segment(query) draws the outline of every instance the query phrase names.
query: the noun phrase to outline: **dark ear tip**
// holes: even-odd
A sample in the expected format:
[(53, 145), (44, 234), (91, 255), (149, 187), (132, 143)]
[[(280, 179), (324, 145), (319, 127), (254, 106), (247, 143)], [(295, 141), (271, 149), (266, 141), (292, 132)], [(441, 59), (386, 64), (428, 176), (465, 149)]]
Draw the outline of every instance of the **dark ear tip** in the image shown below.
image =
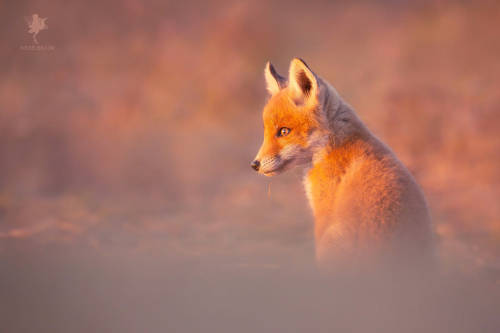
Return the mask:
[(272, 76), (276, 76), (277, 72), (275, 68), (271, 62), (269, 61), (268, 60), (268, 65), (270, 72), (274, 75)]

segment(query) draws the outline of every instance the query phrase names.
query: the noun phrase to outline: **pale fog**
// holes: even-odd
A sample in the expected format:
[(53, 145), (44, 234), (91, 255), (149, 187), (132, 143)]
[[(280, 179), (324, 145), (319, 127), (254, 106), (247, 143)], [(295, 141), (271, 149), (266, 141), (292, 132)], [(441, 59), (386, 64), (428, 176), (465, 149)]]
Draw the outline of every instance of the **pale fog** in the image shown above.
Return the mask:
[[(388, 332), (497, 332), (500, 324), (498, 313), (500, 302), (498, 284), (484, 276), (466, 276), (450, 267), (444, 272), (432, 274), (415, 269), (409, 274), (391, 271), (365, 272), (361, 274), (334, 271), (333, 276), (325, 276), (317, 273), (309, 249), (290, 251), (284, 256), (275, 255), (278, 249), (268, 248), (252, 258), (239, 258), (228, 253), (220, 256), (201, 255), (189, 260), (171, 259), (168, 253), (159, 254), (154, 252), (128, 253), (116, 245), (104, 253), (83, 247), (72, 248), (52, 246), (34, 254), (13, 252), (2, 254), (2, 324), (4, 332), (267, 332), (330, 332), (334, 331), (353, 332), (381, 331)], [(214, 237), (213, 242), (222, 241)]]

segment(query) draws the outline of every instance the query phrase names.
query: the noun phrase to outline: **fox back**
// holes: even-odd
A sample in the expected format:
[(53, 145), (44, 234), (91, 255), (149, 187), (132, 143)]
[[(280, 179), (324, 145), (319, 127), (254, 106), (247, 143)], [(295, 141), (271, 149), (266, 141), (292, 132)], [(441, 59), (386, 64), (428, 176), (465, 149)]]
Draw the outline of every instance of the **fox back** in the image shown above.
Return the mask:
[(432, 236), (430, 216), (424, 195), (406, 167), (397, 159), (393, 152), (369, 131), (348, 104), (344, 102), (335, 89), (319, 77), (300, 59), (293, 59), (290, 65), (288, 80), (278, 74), (270, 62), (266, 65), (265, 76), (270, 98), (263, 111), (264, 133), (263, 143), (252, 165), (255, 170), (266, 176), (272, 176), (296, 166), (305, 166), (304, 184), (307, 196), (315, 218), (314, 230), (317, 261), (323, 266), (368, 262), (389, 258), (405, 262), (425, 256), (432, 251)]

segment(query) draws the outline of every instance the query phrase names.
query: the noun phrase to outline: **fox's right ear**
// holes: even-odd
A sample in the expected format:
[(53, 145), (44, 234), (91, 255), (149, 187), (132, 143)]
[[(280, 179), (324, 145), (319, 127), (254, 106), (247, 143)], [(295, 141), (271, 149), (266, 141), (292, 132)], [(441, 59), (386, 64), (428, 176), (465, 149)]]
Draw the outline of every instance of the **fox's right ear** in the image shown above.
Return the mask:
[(265, 78), (267, 86), (267, 89), (271, 95), (273, 95), (277, 93), (286, 86), (286, 79), (278, 74), (273, 65), (269, 62), (267, 62), (264, 72), (265, 74)]
[(318, 84), (318, 80), (316, 76), (308, 66), (302, 59), (298, 58), (294, 58), (291, 62), (289, 72), (289, 88), (291, 93), (294, 99), (301, 103), (308, 104), (317, 102), (317, 95), (319, 91)]

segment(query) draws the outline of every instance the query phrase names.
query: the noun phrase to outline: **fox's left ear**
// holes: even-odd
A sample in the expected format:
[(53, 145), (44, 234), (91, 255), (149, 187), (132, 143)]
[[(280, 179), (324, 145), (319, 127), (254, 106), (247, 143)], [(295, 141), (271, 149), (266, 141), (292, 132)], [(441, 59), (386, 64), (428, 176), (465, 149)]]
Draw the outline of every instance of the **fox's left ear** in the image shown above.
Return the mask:
[(267, 63), (264, 71), (266, 83), (267, 85), (267, 89), (271, 95), (273, 95), (277, 93), (283, 88), (286, 86), (286, 79), (277, 73), (277, 72), (272, 64), (268, 61)]
[(291, 62), (289, 72), (289, 88), (295, 100), (302, 104), (309, 104), (314, 102), (317, 100), (318, 88), (318, 81), (316, 76), (308, 66), (303, 60), (298, 58), (294, 58)]

